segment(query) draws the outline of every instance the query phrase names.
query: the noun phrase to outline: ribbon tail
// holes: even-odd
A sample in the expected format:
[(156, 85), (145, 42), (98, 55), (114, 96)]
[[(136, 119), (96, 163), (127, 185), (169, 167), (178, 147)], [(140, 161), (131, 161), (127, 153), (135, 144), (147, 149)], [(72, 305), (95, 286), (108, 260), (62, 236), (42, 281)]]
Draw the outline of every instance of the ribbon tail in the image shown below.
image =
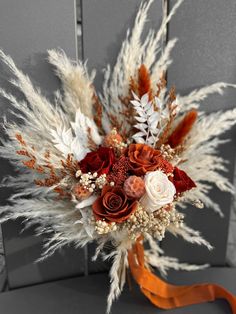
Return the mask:
[(157, 307), (164, 309), (172, 309), (189, 305), (212, 301), (219, 299), (225, 299), (231, 307), (233, 314), (236, 314), (236, 297), (224, 288), (215, 284), (199, 284), (184, 286), (177, 286), (169, 284), (153, 274), (152, 272), (145, 267), (143, 246), (140, 240), (138, 240), (128, 254), (129, 265), (131, 272), (135, 280), (138, 284), (143, 294)]

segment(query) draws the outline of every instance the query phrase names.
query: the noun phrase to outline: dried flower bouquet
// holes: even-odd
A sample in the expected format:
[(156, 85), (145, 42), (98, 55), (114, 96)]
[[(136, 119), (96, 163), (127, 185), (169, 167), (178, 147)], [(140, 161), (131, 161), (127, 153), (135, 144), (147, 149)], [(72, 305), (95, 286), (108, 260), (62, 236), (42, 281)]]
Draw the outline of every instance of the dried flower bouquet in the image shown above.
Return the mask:
[[(150, 30), (143, 43), (141, 36), (152, 0), (142, 3), (138, 12), (132, 32), (128, 33), (112, 71), (108, 65), (105, 74), (102, 94), (97, 94), (93, 85), (94, 74), (90, 75), (83, 63), (70, 61), (62, 51), (49, 50), (49, 62), (55, 66), (56, 72), (62, 83), (63, 92), (56, 95), (54, 104), (50, 103), (42, 94), (39, 89), (34, 88), (28, 76), (18, 69), (11, 58), (1, 51), (0, 56), (16, 77), (10, 82), (24, 94), (26, 100), (19, 100), (13, 95), (1, 89), (0, 94), (10, 102), (18, 122), (5, 121), (3, 126), (7, 137), (0, 148), (0, 155), (8, 160), (15, 166), (19, 173), (16, 177), (7, 177), (2, 184), (13, 188), (17, 191), (10, 199), (10, 205), (1, 208), (1, 222), (24, 217), (26, 225), (37, 224), (37, 233), (49, 235), (42, 259), (52, 254), (58, 249), (69, 243), (81, 247), (92, 241), (96, 241), (98, 245), (94, 261), (109, 241), (115, 248), (108, 254), (101, 254), (104, 259), (112, 258), (113, 262), (110, 272), (111, 284), (107, 311), (110, 311), (113, 300), (119, 296), (126, 281), (126, 271), (129, 266), (133, 268), (132, 273), (136, 279), (133, 256), (144, 258), (146, 268), (157, 267), (164, 275), (169, 268), (193, 270), (201, 268), (201, 266), (182, 264), (173, 258), (165, 257), (158, 245), (167, 232), (180, 236), (185, 240), (212, 249), (211, 245), (198, 232), (188, 227), (184, 222), (183, 210), (187, 204), (193, 204), (197, 207), (211, 207), (222, 216), (223, 214), (219, 207), (207, 194), (215, 184), (221, 191), (232, 192), (232, 186), (224, 175), (226, 161), (217, 155), (217, 146), (223, 142), (218, 136), (236, 123), (236, 109), (207, 115), (198, 110), (199, 104), (211, 93), (222, 93), (224, 88), (233, 85), (224, 83), (217, 83), (192, 92), (186, 96), (177, 95), (174, 86), (169, 91), (166, 85), (165, 74), (171, 62), (170, 55), (177, 39), (170, 39), (163, 52), (160, 53), (161, 41), (166, 25), (183, 1), (177, 1), (167, 18), (163, 19), (159, 31)], [(149, 249), (138, 253), (142, 241), (149, 242)]]

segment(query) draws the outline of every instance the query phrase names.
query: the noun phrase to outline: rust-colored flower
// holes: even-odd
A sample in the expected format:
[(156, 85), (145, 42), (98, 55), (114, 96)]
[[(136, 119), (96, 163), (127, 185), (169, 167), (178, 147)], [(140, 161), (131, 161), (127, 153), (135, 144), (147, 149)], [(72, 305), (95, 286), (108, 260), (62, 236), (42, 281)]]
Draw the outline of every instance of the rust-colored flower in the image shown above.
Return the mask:
[(160, 151), (156, 150), (149, 146), (145, 144), (131, 144), (128, 149), (127, 152), (132, 170), (133, 173), (138, 176), (141, 176), (145, 174), (150, 171), (161, 170), (166, 173), (171, 173), (173, 170), (173, 166), (167, 161), (163, 158)]
[(115, 187), (105, 186), (102, 191), (101, 195), (94, 203), (92, 207), (94, 215), (96, 220), (101, 220), (105, 219), (105, 221), (110, 222), (114, 222), (121, 223), (129, 218), (130, 215), (137, 209), (138, 203), (137, 201), (129, 201), (123, 189), (119, 187)]
[(104, 147), (99, 147), (97, 151), (90, 152), (86, 155), (84, 159), (80, 161), (79, 165), (82, 172), (85, 173), (90, 172), (92, 173), (97, 172), (99, 176), (103, 174), (107, 174), (115, 160), (115, 156), (114, 151), (112, 148)]
[(173, 176), (172, 180), (175, 187), (176, 188), (176, 192), (177, 194), (182, 193), (195, 187), (196, 187), (196, 185), (194, 181), (182, 170), (178, 169), (180, 168), (175, 167), (173, 172)]

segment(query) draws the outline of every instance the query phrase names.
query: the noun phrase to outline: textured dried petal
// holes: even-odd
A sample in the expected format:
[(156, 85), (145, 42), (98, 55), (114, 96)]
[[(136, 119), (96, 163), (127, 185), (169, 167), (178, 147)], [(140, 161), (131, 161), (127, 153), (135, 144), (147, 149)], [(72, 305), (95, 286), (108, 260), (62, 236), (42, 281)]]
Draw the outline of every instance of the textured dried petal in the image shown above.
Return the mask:
[(131, 176), (125, 181), (124, 186), (124, 190), (127, 196), (130, 198), (138, 199), (138, 198), (142, 197), (145, 192), (145, 185), (143, 180), (142, 179), (142, 178), (135, 176)]

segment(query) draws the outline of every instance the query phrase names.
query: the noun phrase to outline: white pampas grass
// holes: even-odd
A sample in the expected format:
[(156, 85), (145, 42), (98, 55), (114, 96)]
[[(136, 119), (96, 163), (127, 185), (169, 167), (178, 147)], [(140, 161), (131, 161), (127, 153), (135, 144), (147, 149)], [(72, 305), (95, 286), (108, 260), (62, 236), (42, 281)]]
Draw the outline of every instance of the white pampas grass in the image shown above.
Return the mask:
[(230, 87), (236, 88), (236, 84), (230, 84), (223, 82), (219, 82), (211, 85), (206, 86), (202, 88), (193, 90), (189, 95), (183, 96), (178, 95), (178, 103), (179, 101), (181, 111), (186, 111), (192, 108), (198, 108), (199, 106), (199, 102), (200, 102), (207, 98), (209, 95), (217, 93), (221, 95), (223, 95), (225, 88)]
[(60, 79), (63, 85), (64, 95), (65, 110), (72, 119), (79, 108), (88, 118), (93, 118), (94, 90), (92, 86), (93, 81), (95, 76), (95, 72), (94, 70), (90, 76), (86, 67), (86, 64), (82, 64), (82, 62), (73, 62), (68, 59), (63, 51), (55, 50), (49, 50), (48, 52), (49, 56), (48, 60), (56, 69), (56, 73)]
[(169, 66), (171, 65), (172, 61), (170, 58), (170, 55), (178, 40), (179, 39), (175, 38), (168, 41), (166, 46), (164, 49), (162, 54), (159, 59), (155, 64), (152, 70), (152, 74), (151, 79), (152, 83), (152, 87), (155, 89), (158, 81), (162, 74), (166, 72)]
[(18, 100), (12, 95), (1, 89), (0, 90), (0, 94), (8, 100), (12, 106), (15, 116), (23, 120), (23, 124), (19, 125), (13, 122), (8, 122), (5, 118), (5, 131), (12, 142), (4, 142), (6, 149), (1, 146), (1, 151), (4, 157), (10, 160), (17, 158), (12, 158), (12, 152), (17, 150), (19, 146), (15, 139), (15, 134), (24, 134), (24, 139), (30, 147), (34, 146), (35, 150), (39, 153), (37, 157), (39, 162), (44, 162), (44, 153), (40, 154), (43, 150), (45, 151), (50, 149), (52, 158), (55, 163), (59, 163), (59, 155), (57, 150), (53, 146), (52, 137), (50, 132), (52, 128), (56, 128), (58, 124), (63, 122), (65, 126), (69, 126), (68, 118), (64, 115), (62, 109), (59, 107), (55, 108), (41, 93), (39, 90), (34, 88), (28, 76), (18, 69), (11, 58), (1, 51), (0, 52), (0, 57), (16, 77), (16, 79), (10, 81), (26, 96), (27, 102)]
[[(109, 65), (106, 68), (104, 76), (103, 93), (100, 95), (104, 109), (107, 115), (111, 114), (115, 115), (118, 122), (120, 122), (121, 127), (121, 131), (125, 130), (129, 130), (130, 126), (120, 113), (123, 108), (121, 97), (127, 97), (129, 90), (130, 77), (137, 78), (137, 69), (141, 66), (142, 62), (150, 72), (151, 76), (151, 79), (154, 79), (154, 93), (156, 90), (156, 83), (159, 79), (158, 75), (171, 64), (171, 60), (169, 60), (169, 55), (176, 42), (175, 38), (169, 43), (161, 59), (158, 59), (161, 51), (161, 40), (166, 30), (166, 26), (181, 4), (183, 0), (176, 1), (168, 16), (164, 18), (157, 33), (152, 30), (149, 31), (144, 42), (143, 43), (141, 37), (147, 18), (148, 11), (153, 1), (151, 0), (142, 3), (137, 14), (132, 32), (128, 29), (126, 38), (123, 43), (115, 65), (112, 71)], [(108, 131), (110, 127), (108, 124), (106, 119), (104, 119), (104, 129)]]
[(180, 263), (177, 258), (170, 257), (166, 256), (163, 256), (164, 252), (153, 239), (150, 235), (146, 235), (146, 240), (147, 238), (150, 248), (150, 249), (145, 250), (145, 260), (147, 264), (158, 269), (163, 276), (167, 276), (168, 271), (171, 269), (177, 270), (194, 271), (207, 268), (209, 266), (208, 264), (200, 265), (196, 265), (185, 263)]
[(77, 160), (81, 160), (85, 156), (88, 151), (87, 148), (85, 151), (84, 149), (77, 138), (73, 136), (71, 128), (67, 129), (65, 129), (62, 125), (61, 127), (57, 127), (56, 130), (51, 130), (51, 134), (53, 138), (54, 146), (62, 153), (65, 158), (70, 154), (73, 154), (74, 156)]
[(131, 247), (127, 247), (127, 243), (125, 241), (124, 243), (120, 243), (116, 249), (110, 254), (104, 257), (107, 258), (112, 258), (113, 262), (110, 271), (109, 276), (110, 274), (110, 291), (107, 300), (107, 314), (109, 314), (111, 310), (111, 307), (113, 303), (120, 295), (123, 289), (126, 279), (126, 270), (128, 266), (128, 252), (127, 250)]
[(188, 173), (191, 178), (196, 182), (197, 188), (190, 191), (186, 197), (187, 200), (192, 201), (199, 199), (208, 207), (212, 207), (216, 212), (223, 216), (223, 212), (216, 203), (213, 202), (207, 194), (211, 190), (213, 186), (217, 186), (221, 190), (227, 192), (233, 192), (232, 185), (224, 174), (227, 170), (226, 166), (227, 162), (217, 155), (217, 150), (219, 145), (226, 141), (216, 138), (232, 127), (236, 122), (236, 109), (232, 109), (224, 112), (218, 112), (207, 115), (202, 114), (192, 129), (185, 143), (185, 149), (181, 157), (186, 161), (181, 164), (181, 168)]
[(205, 246), (210, 250), (214, 249), (213, 248), (212, 245), (201, 236), (200, 232), (196, 231), (189, 227), (188, 227), (184, 224), (179, 227), (173, 226), (175, 225), (170, 225), (167, 230), (171, 233), (176, 236), (180, 236), (186, 241), (193, 244), (201, 245)]

